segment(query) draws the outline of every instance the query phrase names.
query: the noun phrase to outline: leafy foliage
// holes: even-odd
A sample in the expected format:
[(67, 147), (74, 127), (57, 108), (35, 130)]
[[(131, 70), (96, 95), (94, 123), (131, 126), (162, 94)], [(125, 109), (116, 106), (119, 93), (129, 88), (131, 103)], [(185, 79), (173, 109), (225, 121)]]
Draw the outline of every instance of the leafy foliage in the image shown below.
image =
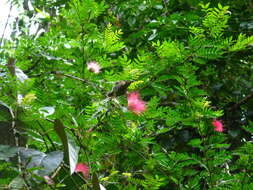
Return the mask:
[[(13, 25), (23, 32), (14, 32), (11, 40), (5, 40), (1, 47), (0, 56), (0, 167), (4, 174), (0, 173), (1, 188), (29, 189), (33, 188), (48, 189), (124, 189), (128, 190), (147, 189), (157, 190), (172, 189), (248, 189), (252, 187), (251, 179), (253, 174), (251, 161), (252, 149), (252, 60), (252, 31), (245, 34), (240, 32), (240, 26), (229, 22), (241, 18), (241, 12), (235, 6), (223, 0), (232, 7), (205, 1), (199, 5), (194, 1), (98, 1), (93, 0), (49, 1), (26, 1), (19, 7), (24, 9), (22, 17)], [(88, 171), (85, 175), (75, 172), (78, 163)], [(32, 34), (27, 27), (38, 23), (37, 33)], [(99, 71), (95, 72), (88, 67), (90, 62), (96, 63)], [(215, 130), (214, 121), (221, 121), (222, 130)], [(144, 107), (137, 112), (133, 107), (133, 102)], [(133, 94), (138, 96), (137, 100), (128, 100)]]

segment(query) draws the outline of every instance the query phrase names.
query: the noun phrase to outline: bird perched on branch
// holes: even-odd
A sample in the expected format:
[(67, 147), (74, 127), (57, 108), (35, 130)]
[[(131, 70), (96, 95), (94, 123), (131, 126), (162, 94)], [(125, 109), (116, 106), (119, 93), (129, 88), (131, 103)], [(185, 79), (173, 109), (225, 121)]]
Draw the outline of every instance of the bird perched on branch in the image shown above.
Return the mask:
[(118, 81), (111, 91), (106, 95), (109, 97), (117, 97), (125, 94), (129, 85), (133, 82), (131, 81)]

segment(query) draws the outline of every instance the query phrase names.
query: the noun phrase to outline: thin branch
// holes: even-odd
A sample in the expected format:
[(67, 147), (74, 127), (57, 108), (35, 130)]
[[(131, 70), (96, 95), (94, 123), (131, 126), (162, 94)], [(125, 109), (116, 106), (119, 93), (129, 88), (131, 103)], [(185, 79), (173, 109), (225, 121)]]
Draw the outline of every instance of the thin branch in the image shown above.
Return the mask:
[(97, 84), (90, 81), (86, 79), (80, 78), (69, 74), (65, 74), (61, 72), (57, 71), (55, 72), (50, 72), (53, 74), (59, 75), (69, 78), (80, 81), (81, 82), (86, 83), (96, 88), (97, 89), (101, 90), (101, 92), (104, 92), (104, 90), (98, 85)]
[(79, 80), (79, 81), (87, 83), (92, 84), (91, 82), (85, 79), (80, 78), (72, 75), (66, 74), (61, 73), (61, 75), (66, 77), (71, 78), (75, 80)]

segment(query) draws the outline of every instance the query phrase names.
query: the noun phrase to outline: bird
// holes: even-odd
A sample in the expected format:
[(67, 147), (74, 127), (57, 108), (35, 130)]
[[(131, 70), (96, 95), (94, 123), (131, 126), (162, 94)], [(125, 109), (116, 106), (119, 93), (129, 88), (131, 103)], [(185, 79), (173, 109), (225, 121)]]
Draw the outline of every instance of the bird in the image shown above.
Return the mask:
[(117, 97), (125, 94), (127, 91), (128, 86), (133, 82), (131, 81), (117, 81), (115, 84), (115, 85), (112, 89), (107, 95), (109, 97)]

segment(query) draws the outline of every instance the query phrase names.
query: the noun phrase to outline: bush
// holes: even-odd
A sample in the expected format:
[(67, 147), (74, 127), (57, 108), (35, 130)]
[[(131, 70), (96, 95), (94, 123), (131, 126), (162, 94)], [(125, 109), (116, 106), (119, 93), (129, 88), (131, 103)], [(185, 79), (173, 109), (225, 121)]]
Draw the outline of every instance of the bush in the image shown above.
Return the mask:
[[(16, 26), (11, 40), (4, 40), (1, 51), (0, 98), (1, 145), (0, 152), (1, 183), (3, 188), (16, 189), (70, 189), (121, 190), (150, 189), (154, 190), (177, 189), (253, 189), (251, 181), (253, 166), (250, 161), (253, 148), (251, 137), (253, 132), (252, 115), (252, 52), (253, 36), (240, 33), (240, 26), (229, 21), (242, 18), (240, 11), (236, 10), (237, 1), (231, 7), (219, 4), (199, 4), (195, 2), (178, 1), (105, 1), (85, 0), (30, 2), (25, 0), (23, 6), (24, 12), (13, 26)], [(37, 33), (31, 33), (28, 26), (38, 23)]]

